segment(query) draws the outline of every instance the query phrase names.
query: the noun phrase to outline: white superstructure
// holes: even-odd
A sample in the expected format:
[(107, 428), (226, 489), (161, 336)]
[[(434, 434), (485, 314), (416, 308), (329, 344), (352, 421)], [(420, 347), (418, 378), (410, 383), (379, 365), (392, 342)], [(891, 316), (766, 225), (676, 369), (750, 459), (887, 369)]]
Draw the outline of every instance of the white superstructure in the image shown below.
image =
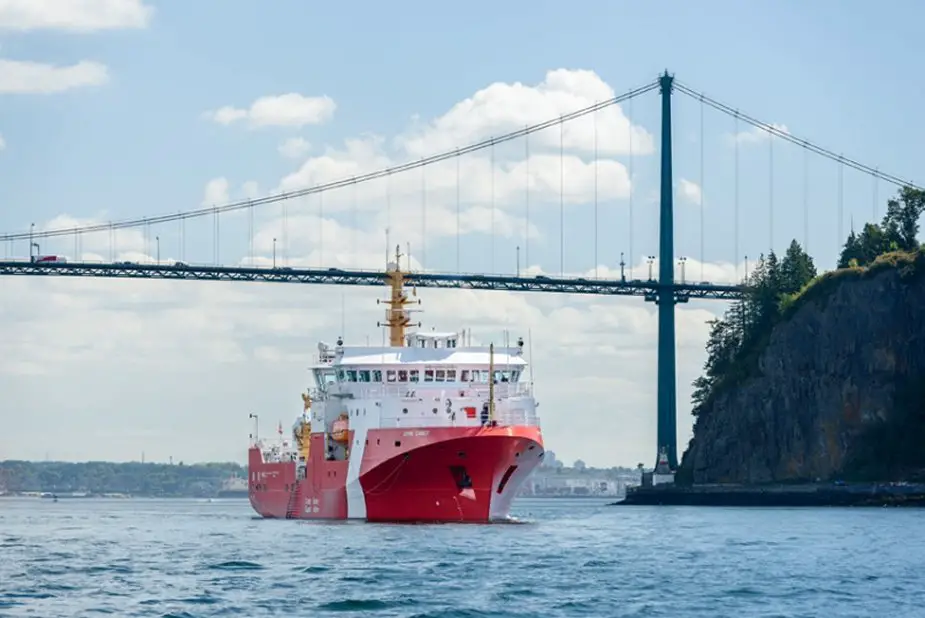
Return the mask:
[[(465, 333), (408, 331), (410, 310), (405, 306), (420, 303), (409, 299), (403, 288), (404, 273), (398, 267), (401, 255), (396, 251), (396, 261), (389, 264), (391, 296), (383, 325), (389, 328), (389, 346), (346, 346), (340, 337), (334, 345), (319, 342), (316, 363), (309, 368), (315, 383), (305, 398), (305, 412), (296, 421), (293, 431), (292, 459), (298, 457), (295, 453), (301, 433), (323, 434), (327, 459), (361, 461), (362, 451), (369, 431), (382, 428), (420, 430), (431, 428), (476, 427), (489, 424), (540, 426), (532, 386), (525, 378), (524, 340), (518, 337), (515, 345), (503, 347), (466, 345)], [(284, 444), (266, 448), (266, 456), (273, 460), (290, 456)], [(346, 442), (347, 428), (353, 431), (352, 444)]]
[[(351, 428), (356, 429), (359, 423), (372, 427), (439, 427), (476, 426), (489, 419), (501, 424), (537, 425), (536, 406), (529, 383), (523, 379), (527, 364), (523, 357), (523, 341), (515, 346), (493, 350), (489, 347), (458, 347), (458, 334), (412, 333), (407, 336), (407, 347), (346, 347), (341, 342), (333, 347), (319, 343), (319, 362), (311, 368), (316, 386), (310, 392), (312, 402), (312, 425), (315, 432), (332, 423), (343, 410), (347, 412)], [(494, 391), (494, 407), (490, 406), (489, 391)]]

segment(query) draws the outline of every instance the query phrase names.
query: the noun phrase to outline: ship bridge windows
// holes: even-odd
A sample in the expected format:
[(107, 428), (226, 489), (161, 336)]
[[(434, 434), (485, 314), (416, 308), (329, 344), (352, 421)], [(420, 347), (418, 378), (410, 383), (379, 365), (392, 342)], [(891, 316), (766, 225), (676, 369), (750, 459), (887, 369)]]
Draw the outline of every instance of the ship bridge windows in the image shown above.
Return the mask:
[[(458, 381), (466, 383), (487, 383), (489, 378), (489, 372), (485, 370), (459, 370), (455, 367), (449, 368), (441, 368), (434, 367), (422, 369), (410, 369), (400, 368), (383, 370), (365, 369), (345, 369), (331, 370), (325, 373), (320, 370), (315, 370), (315, 378), (320, 388), (333, 382), (354, 383), (382, 383), (384, 378), (386, 383), (453, 383)], [(520, 371), (495, 371), (495, 379), (499, 382), (517, 381)]]
[[(491, 374), (488, 370), (480, 369), (473, 370), (461, 370), (460, 375), (460, 381), (464, 383), (474, 383), (487, 384)], [(516, 370), (496, 370), (494, 373), (494, 379), (496, 383), (517, 382), (522, 371)], [(455, 381), (455, 372), (453, 372), (453, 378), (449, 377), (451, 372), (448, 372), (447, 381)]]
[(315, 369), (313, 373), (315, 382), (318, 389), (322, 391), (326, 391), (326, 387), (330, 384), (337, 382), (337, 376), (335, 371), (329, 370)]
[(463, 378), (463, 382), (480, 383), (488, 383), (488, 370), (471, 370), (462, 372), (469, 375)]

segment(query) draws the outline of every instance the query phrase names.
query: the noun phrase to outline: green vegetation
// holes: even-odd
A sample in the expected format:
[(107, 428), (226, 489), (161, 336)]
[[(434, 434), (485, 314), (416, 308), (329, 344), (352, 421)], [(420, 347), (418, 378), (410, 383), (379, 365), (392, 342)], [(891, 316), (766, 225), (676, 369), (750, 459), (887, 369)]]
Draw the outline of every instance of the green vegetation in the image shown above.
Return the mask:
[(887, 204), (887, 211), (880, 225), (869, 223), (865, 225), (860, 235), (856, 235), (852, 229), (838, 261), (838, 268), (863, 267), (873, 264), (880, 255), (893, 252), (914, 252), (920, 248), (917, 239), (919, 219), (925, 210), (925, 192), (906, 187), (899, 191), (899, 199), (890, 199)]
[(711, 330), (707, 345), (707, 358), (704, 375), (695, 380), (692, 398), (694, 405), (692, 413), (697, 417), (712, 398), (723, 389), (735, 384), (752, 374), (756, 367), (759, 353), (766, 346), (772, 329), (781, 320), (783, 308), (793, 304), (795, 298), (816, 276), (816, 269), (812, 259), (794, 239), (781, 261), (772, 251), (767, 257), (761, 256), (755, 269), (748, 277), (749, 291), (743, 300), (732, 305), (721, 319), (711, 320)]
[(887, 268), (897, 268), (904, 279), (925, 271), (925, 254), (917, 242), (918, 221), (925, 210), (925, 192), (906, 187), (899, 191), (897, 198), (887, 201), (887, 212), (880, 224), (867, 223), (860, 234), (850, 233), (838, 261), (838, 269), (818, 276), (812, 259), (794, 239), (781, 260), (773, 252), (766, 256), (761, 256), (755, 269), (748, 277), (749, 292), (743, 300), (732, 305), (721, 319), (713, 320), (707, 346), (707, 357), (704, 374), (694, 381), (692, 415), (699, 417), (719, 393), (756, 374), (760, 355), (768, 344), (772, 330), (778, 323), (788, 320), (805, 302), (825, 300), (837, 286), (845, 280), (870, 277)]
[(116, 493), (153, 497), (211, 497), (216, 495), (224, 481), (235, 474), (246, 479), (246, 468), (234, 463), (178, 464), (89, 462), (83, 463), (51, 462), (33, 462), (12, 460), (0, 462), (0, 492), (5, 488), (9, 492), (48, 492), (57, 493), (86, 492), (91, 494)]

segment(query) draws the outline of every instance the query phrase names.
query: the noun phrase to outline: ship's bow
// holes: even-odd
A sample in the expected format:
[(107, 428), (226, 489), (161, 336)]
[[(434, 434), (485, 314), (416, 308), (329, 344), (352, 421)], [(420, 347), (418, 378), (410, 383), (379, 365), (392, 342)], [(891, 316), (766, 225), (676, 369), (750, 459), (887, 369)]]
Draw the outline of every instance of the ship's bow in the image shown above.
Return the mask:
[[(507, 519), (514, 499), (542, 458), (544, 451), (541, 433), (538, 427), (480, 427), (476, 428), (446, 428), (409, 432), (383, 429), (376, 439), (377, 447), (364, 454), (364, 469), (361, 479), (365, 501), (367, 521), (487, 522)], [(383, 451), (383, 446), (394, 451), (389, 457)]]

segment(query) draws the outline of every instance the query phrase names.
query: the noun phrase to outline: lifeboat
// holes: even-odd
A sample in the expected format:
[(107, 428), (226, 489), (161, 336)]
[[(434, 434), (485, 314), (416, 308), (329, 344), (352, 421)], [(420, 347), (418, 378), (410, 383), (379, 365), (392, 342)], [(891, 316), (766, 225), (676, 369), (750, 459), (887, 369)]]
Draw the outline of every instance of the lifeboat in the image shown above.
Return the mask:
[(348, 433), (349, 425), (348, 416), (345, 414), (341, 414), (333, 423), (331, 435), (333, 440), (340, 443), (346, 443), (349, 439)]

